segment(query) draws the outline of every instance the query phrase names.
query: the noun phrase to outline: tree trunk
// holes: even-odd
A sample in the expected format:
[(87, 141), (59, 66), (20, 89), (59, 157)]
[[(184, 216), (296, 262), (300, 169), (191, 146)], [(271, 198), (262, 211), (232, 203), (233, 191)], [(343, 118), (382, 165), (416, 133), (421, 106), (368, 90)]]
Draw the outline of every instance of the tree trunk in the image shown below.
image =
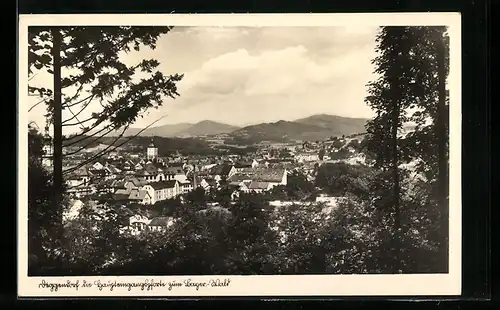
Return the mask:
[(440, 258), (442, 261), (442, 272), (448, 272), (448, 253), (449, 217), (448, 194), (448, 165), (447, 142), (448, 140), (447, 127), (446, 94), (446, 66), (444, 37), (440, 37), (437, 41), (438, 78), (438, 94), (439, 98), (438, 105), (436, 125), (436, 131), (438, 142), (438, 197), (439, 207), (441, 211), (441, 228), (442, 238), (441, 236)]
[(61, 34), (59, 28), (54, 27), (51, 30), (53, 41), (52, 53), (53, 61), (53, 97), (54, 95), (53, 104), (53, 136), (53, 169), (54, 191), (54, 203), (60, 205), (62, 201), (63, 187), (62, 162), (62, 108), (61, 75), (61, 60), (60, 56), (61, 46)]
[(392, 114), (392, 128), (391, 137), (393, 142), (392, 147), (392, 159), (393, 181), (393, 188), (394, 210), (394, 231), (393, 236), (394, 256), (393, 273), (399, 273), (401, 268), (400, 267), (401, 262), (400, 255), (401, 251), (400, 228), (400, 185), (399, 170), (398, 163), (399, 165), (398, 142), (398, 130), (400, 109), (399, 106), (399, 96), (394, 102)]

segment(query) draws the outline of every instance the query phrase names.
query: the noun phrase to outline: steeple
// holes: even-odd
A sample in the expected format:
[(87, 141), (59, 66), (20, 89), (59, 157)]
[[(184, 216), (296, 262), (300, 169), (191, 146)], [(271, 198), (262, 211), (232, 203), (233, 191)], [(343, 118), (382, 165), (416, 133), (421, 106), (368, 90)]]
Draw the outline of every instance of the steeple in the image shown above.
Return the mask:
[(151, 142), (148, 147), (147, 150), (147, 159), (150, 160), (157, 159), (158, 155), (158, 148), (154, 145), (153, 138), (151, 138)]

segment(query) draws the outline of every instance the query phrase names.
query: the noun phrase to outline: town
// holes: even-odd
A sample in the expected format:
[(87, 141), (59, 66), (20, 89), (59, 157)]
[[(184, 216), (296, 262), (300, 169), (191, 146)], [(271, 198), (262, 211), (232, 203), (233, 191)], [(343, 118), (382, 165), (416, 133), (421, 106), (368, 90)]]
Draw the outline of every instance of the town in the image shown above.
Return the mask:
[(449, 197), (450, 104), (448, 84), (449, 39), (446, 27), (401, 26), (346, 27), (249, 27), (161, 26), (61, 27), (29, 27), (28, 95), (21, 104), (28, 104), (28, 201), (25, 213), (20, 205), (21, 225), (27, 213), (28, 228), (18, 232), (27, 236), (29, 276), (218, 275), (385, 274), (449, 272)]
[[(289, 175), (298, 174), (305, 177), (308, 182), (314, 183), (318, 168), (323, 164), (343, 162), (350, 165), (366, 165), (366, 156), (359, 152), (359, 144), (360, 134), (347, 137), (333, 137), (325, 141), (278, 143), (259, 143), (255, 152), (244, 155), (226, 154), (214, 156), (184, 156), (179, 153), (172, 156), (162, 156), (154, 142), (160, 137), (152, 138), (146, 148), (137, 147), (131, 142), (126, 146), (118, 148), (102, 157), (89, 161), (101, 149), (107, 145), (99, 145), (74, 155), (65, 156), (65, 169), (71, 172), (66, 176), (67, 193), (72, 199), (72, 205), (64, 216), (68, 220), (76, 217), (84, 201), (96, 205), (100, 203), (117, 204), (125, 206), (135, 205), (147, 211), (151, 206), (163, 201), (177, 198), (184, 199), (185, 195), (197, 189), (208, 193), (221, 190), (223, 183), (232, 190), (228, 194), (233, 202), (237, 200), (240, 193), (267, 194), (276, 187), (289, 185)], [(147, 230), (153, 231), (164, 230), (172, 220), (159, 216), (134, 214), (129, 217), (129, 225), (122, 229), (135, 234)], [(334, 206), (339, 197), (332, 197), (323, 193), (314, 198), (313, 202), (322, 203), (330, 207)], [(44, 145), (45, 156), (42, 163), (51, 170), (51, 145)], [(276, 207), (293, 203), (293, 201), (274, 200), (269, 203)], [(72, 154), (73, 148), (65, 148), (65, 154)], [(213, 141), (213, 137), (205, 137), (208, 141)], [(210, 206), (215, 207), (218, 203), (212, 202)]]

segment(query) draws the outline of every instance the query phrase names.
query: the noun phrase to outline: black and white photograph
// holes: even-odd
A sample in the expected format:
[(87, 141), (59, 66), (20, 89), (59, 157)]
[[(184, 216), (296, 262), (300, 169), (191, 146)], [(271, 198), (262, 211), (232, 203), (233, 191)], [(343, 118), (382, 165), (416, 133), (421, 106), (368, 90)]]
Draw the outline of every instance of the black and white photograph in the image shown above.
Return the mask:
[(441, 295), (460, 294), (460, 178), (460, 49), (460, 15), (451, 13), (423, 14), (357, 14), (223, 15), (188, 16), (183, 14), (122, 16), (104, 15), (91, 21), (84, 15), (20, 16), (19, 175), (20, 198), (18, 207), (19, 263), (19, 291), (31, 296), (152, 294), (156, 296), (241, 295), (406, 295), (430, 294)]

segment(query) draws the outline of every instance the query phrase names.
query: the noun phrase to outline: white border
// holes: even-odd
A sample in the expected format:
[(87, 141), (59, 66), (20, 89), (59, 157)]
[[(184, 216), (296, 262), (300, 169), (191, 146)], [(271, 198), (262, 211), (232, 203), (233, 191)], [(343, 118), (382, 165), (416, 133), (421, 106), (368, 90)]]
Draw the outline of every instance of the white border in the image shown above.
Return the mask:
[[(381, 296), (388, 295), (416, 295), (429, 296), (461, 294), (461, 17), (459, 13), (366, 13), (360, 14), (148, 14), (56, 15), (19, 15), (19, 129), (18, 151), (19, 157), (18, 180), (18, 297), (119, 296), (271, 296), (342, 296), (365, 295)], [(198, 290), (189, 287), (175, 288), (171, 291), (164, 288), (156, 288), (148, 291), (133, 287), (130, 292), (126, 288), (104, 289), (100, 292), (96, 287), (76, 290), (63, 288), (53, 292), (38, 287), (42, 278), (27, 277), (27, 188), (27, 143), (28, 107), (22, 103), (27, 101), (27, 29), (28, 25), (89, 25), (161, 25), (194, 26), (348, 26), (418, 25), (445, 25), (449, 27), (450, 45), (450, 74), (449, 78), (450, 100), (450, 177), (449, 274), (391, 275), (319, 275), (263, 276), (228, 276), (232, 283), (227, 287), (209, 287)], [(174, 280), (178, 282), (188, 278), (198, 282), (218, 277), (205, 276), (179, 277), (175, 276), (154, 277), (44, 277), (47, 282), (85, 281), (137, 281), (151, 280), (167, 282)]]

